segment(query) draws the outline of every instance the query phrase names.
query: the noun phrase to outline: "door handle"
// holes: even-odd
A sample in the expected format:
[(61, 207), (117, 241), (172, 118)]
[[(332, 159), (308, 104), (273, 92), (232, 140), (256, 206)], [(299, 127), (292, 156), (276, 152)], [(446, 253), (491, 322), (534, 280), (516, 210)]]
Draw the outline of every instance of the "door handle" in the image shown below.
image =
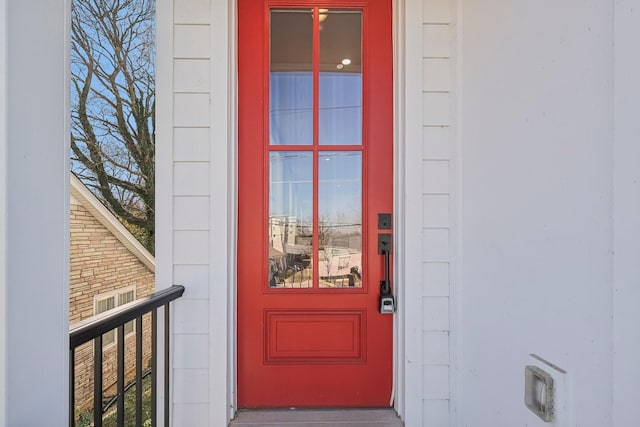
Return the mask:
[(390, 258), (392, 243), (392, 235), (387, 233), (380, 233), (378, 236), (378, 253), (384, 256), (384, 279), (380, 281), (379, 310), (381, 314), (393, 314), (396, 308), (395, 301), (391, 288), (390, 269)]

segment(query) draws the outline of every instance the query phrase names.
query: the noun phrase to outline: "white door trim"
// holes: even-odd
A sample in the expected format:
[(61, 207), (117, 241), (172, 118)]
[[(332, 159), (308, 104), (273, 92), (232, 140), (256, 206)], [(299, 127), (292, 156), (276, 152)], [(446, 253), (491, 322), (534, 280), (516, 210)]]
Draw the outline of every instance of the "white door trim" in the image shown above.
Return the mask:
[[(394, 270), (399, 309), (395, 319), (394, 332), (394, 407), (401, 417), (413, 425), (422, 425), (422, 395), (421, 391), (422, 369), (421, 327), (421, 309), (421, 250), (421, 235), (404, 230), (421, 230), (421, 217), (419, 210), (405, 208), (422, 204), (420, 181), (414, 178), (421, 175), (421, 111), (414, 106), (421, 105), (421, 29), (422, 4), (415, 0), (394, 0), (393, 30), (394, 34), (394, 171), (394, 198), (396, 249)], [(237, 86), (236, 37), (237, 31), (236, 0), (228, 0), (229, 32), (225, 35), (229, 48), (229, 70), (227, 78), (218, 81), (228, 82), (228, 116), (221, 122), (228, 124), (228, 154), (230, 161), (228, 167), (228, 203), (232, 210), (229, 214), (229, 253), (228, 328), (229, 332), (227, 352), (229, 371), (227, 390), (230, 417), (237, 411), (236, 390), (236, 326), (235, 322), (236, 310), (235, 289), (237, 206), (237, 134)], [(221, 31), (212, 31), (212, 39), (223, 35)], [(411, 25), (407, 25), (406, 19), (412, 19)], [(406, 28), (411, 28), (414, 32), (410, 35)], [(217, 141), (223, 141), (221, 133)], [(406, 63), (408, 57), (414, 62)]]
[[(226, 426), (237, 410), (236, 387), (237, 370), (236, 365), (236, 311), (237, 225), (237, 74), (237, 0), (211, 0), (210, 36), (211, 50), (211, 100), (210, 187), (211, 217), (210, 240), (211, 259), (209, 275), (210, 279), (209, 309), (210, 359), (210, 425)], [(226, 200), (226, 209), (221, 209), (222, 200)], [(226, 306), (226, 313), (215, 316)]]
[(396, 0), (394, 4), (395, 16), (394, 23), (395, 47), (394, 58), (395, 118), (394, 122), (395, 136), (394, 150), (395, 162), (395, 234), (396, 238), (395, 279), (398, 307), (395, 333), (397, 369), (397, 389), (396, 410), (407, 425), (422, 426), (422, 315), (421, 311), (422, 295), (421, 279), (422, 275), (422, 243), (421, 236), (422, 222), (421, 210), (415, 208), (422, 205), (422, 191), (420, 178), (422, 173), (422, 124), (421, 109), (422, 77), (421, 72), (422, 42), (422, 2), (415, 0)]

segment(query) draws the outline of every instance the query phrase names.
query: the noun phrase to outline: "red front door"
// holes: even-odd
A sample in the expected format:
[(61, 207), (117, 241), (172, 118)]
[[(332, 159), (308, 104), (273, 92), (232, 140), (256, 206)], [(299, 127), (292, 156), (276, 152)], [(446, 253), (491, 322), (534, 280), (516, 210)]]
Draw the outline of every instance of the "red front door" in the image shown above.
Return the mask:
[(392, 389), (392, 315), (379, 313), (379, 294), (385, 271), (385, 260), (378, 252), (378, 234), (391, 232), (378, 215), (392, 213), (392, 72), (391, 1), (385, 0), (298, 1), (239, 0), (239, 133), (238, 324), (238, 403), (241, 408), (274, 407), (360, 407), (389, 406)]

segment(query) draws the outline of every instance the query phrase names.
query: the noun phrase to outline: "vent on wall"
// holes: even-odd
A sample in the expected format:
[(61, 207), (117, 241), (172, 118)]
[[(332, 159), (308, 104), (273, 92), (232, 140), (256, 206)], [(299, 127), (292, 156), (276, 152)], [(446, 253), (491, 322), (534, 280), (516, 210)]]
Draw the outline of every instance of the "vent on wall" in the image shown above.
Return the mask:
[(527, 417), (525, 424), (529, 426), (568, 427), (572, 426), (571, 390), (569, 374), (565, 370), (535, 354), (530, 354), (525, 364), (524, 387), (524, 402), (527, 408), (537, 416), (535, 417), (530, 412), (526, 411)]
[(542, 369), (535, 366), (529, 365), (525, 367), (525, 405), (535, 414), (546, 423), (553, 421), (554, 409), (554, 396), (553, 379), (550, 374)]

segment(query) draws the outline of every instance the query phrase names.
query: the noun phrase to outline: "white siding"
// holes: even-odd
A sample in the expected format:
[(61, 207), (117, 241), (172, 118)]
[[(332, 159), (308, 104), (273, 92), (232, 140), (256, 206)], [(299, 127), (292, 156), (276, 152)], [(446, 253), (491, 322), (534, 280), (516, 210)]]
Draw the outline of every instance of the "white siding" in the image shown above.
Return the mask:
[(422, 291), (422, 361), (423, 365), (422, 388), (422, 425), (441, 426), (450, 426), (450, 399), (453, 398), (451, 384), (451, 348), (450, 272), (452, 256), (452, 242), (455, 210), (451, 207), (455, 184), (451, 159), (454, 143), (452, 139), (455, 134), (452, 130), (454, 114), (452, 84), (454, 74), (455, 28), (453, 24), (456, 10), (454, 0), (422, 0), (422, 56), (421, 60), (422, 78)]
[(212, 425), (209, 418), (210, 396), (209, 386), (210, 368), (209, 348), (210, 238), (210, 146), (211, 142), (210, 81), (210, 2), (177, 0), (158, 4), (158, 121), (159, 125), (157, 149), (158, 169), (157, 195), (158, 263), (157, 280), (159, 288), (173, 283), (184, 285), (186, 289), (183, 298), (175, 303), (172, 321), (173, 374), (172, 383), (172, 424), (195, 427)]
[(157, 238), (158, 282), (160, 287), (173, 283), (186, 286), (184, 297), (176, 303), (172, 321), (173, 353), (172, 421), (174, 425), (194, 427), (227, 426), (228, 409), (233, 402), (230, 391), (228, 370), (233, 368), (228, 356), (228, 339), (233, 333), (227, 320), (233, 311), (233, 303), (228, 300), (233, 255), (234, 227), (229, 223), (234, 207), (232, 170), (228, 163), (233, 123), (229, 122), (229, 97), (233, 94), (228, 82), (229, 53), (234, 48), (230, 41), (229, 19), (232, 6), (225, 1), (193, 0), (174, 0), (158, 3), (158, 124), (157, 160), (159, 172), (157, 179)]

